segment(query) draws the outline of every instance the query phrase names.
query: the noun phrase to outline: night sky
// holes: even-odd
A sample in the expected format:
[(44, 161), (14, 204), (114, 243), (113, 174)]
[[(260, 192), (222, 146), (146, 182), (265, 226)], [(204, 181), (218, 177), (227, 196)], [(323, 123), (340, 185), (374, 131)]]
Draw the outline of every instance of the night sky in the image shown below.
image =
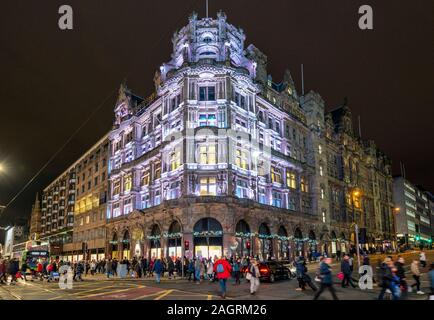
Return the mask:
[[(6, 168), (6, 173), (0, 173), (0, 204), (6, 204), (92, 114), (88, 122), (64, 149), (2, 215), (0, 224), (13, 223), (30, 216), (31, 208), (36, 193), (45, 187), (111, 128), (117, 91), (124, 78), (136, 94), (146, 97), (152, 93), (154, 71), (164, 62), (169, 60), (172, 48), (171, 41), (172, 33), (187, 24), (189, 15), (194, 9), (202, 18), (205, 13), (205, 0), (161, 1), (104, 0), (76, 1), (31, 1), (2, 1), (0, 8), (0, 161)], [(290, 69), (300, 94), (300, 65), (304, 63), (305, 89), (318, 91), (325, 101), (328, 111), (340, 104), (346, 96), (354, 117), (361, 116), (363, 138), (374, 139), (379, 147), (393, 159), (395, 175), (399, 173), (399, 160), (405, 164), (407, 179), (434, 191), (433, 109), (433, 50), (434, 28), (432, 16), (434, 9), (434, 1), (358, 0), (236, 1), (210, 0), (210, 17), (221, 9), (227, 14), (229, 22), (243, 29), (247, 36), (246, 46), (252, 42), (268, 56), (269, 70), (275, 82), (281, 82), (285, 67)], [(74, 10), (74, 31), (61, 31), (58, 27), (58, 7), (68, 3)], [(358, 28), (358, 7), (364, 4), (372, 5), (374, 12), (374, 30), (363, 31)]]

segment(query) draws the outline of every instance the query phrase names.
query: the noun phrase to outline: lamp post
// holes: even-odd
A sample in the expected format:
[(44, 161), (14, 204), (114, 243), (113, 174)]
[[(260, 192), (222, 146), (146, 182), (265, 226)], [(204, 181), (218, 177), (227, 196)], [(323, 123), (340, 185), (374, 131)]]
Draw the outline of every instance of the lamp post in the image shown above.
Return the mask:
[(360, 257), (359, 246), (359, 242), (358, 231), (359, 231), (357, 223), (354, 223), (350, 226), (353, 227), (354, 225), (355, 229), (356, 246), (357, 257), (358, 261), (358, 266), (360, 270)]

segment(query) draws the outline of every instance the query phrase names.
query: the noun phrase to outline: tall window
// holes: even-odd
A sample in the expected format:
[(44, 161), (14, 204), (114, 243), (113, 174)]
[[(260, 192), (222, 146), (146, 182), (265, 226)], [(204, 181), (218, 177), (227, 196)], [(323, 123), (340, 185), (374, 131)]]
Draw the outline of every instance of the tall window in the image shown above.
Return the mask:
[(322, 209), (322, 222), (325, 223), (326, 221), (326, 213), (325, 209)]
[(319, 154), (322, 154), (322, 146), (320, 145), (318, 145), (318, 150)]
[(171, 171), (175, 170), (179, 167), (181, 162), (180, 157), (180, 151), (175, 151), (170, 154), (170, 169)]
[(282, 194), (280, 192), (274, 191), (273, 192), (272, 197), (273, 195), (272, 202), (273, 206), (280, 207), (281, 207), (282, 201)]
[(272, 182), (280, 183), (282, 182), (281, 173), (279, 169), (273, 166), (271, 166), (271, 178)]
[(144, 194), (146, 195), (142, 196), (142, 207), (143, 209), (148, 208), (151, 206), (150, 199), (150, 198), (149, 194)]
[(243, 169), (247, 170), (249, 169), (248, 162), (248, 156), (247, 152), (243, 150), (237, 149), (236, 152), (235, 164), (239, 167)]
[(237, 180), (236, 192), (236, 196), (239, 198), (248, 198), (248, 185), (246, 181), (242, 180)]
[(124, 200), (124, 214), (127, 214), (133, 211), (132, 206), (132, 202), (131, 198)]
[(266, 192), (265, 188), (261, 187), (259, 187), (258, 190), (258, 199), (259, 203), (264, 204), (268, 204), (267, 201), (266, 196)]
[(127, 192), (131, 191), (132, 187), (132, 176), (131, 174), (124, 176), (124, 192)]
[(159, 162), (155, 164), (154, 175), (155, 179), (157, 179), (161, 178), (161, 162)]
[(149, 185), (150, 177), (150, 173), (149, 169), (145, 169), (147, 170), (143, 170), (141, 176), (141, 186), (147, 186)]
[(199, 90), (199, 101), (215, 101), (215, 87), (213, 86), (208, 86), (206, 87), (200, 87)]
[(304, 192), (308, 192), (309, 188), (308, 187), (308, 183), (305, 177), (302, 177), (301, 180), (300, 185), (301, 183), (301, 191)]
[(287, 177), (286, 183), (287, 181), (287, 186), (290, 188), (296, 189), (296, 177), (295, 173), (287, 171), (286, 174), (286, 179)]
[(320, 176), (323, 176), (323, 166), (321, 165), (320, 164), (319, 169)]
[(204, 177), (200, 178), (200, 195), (216, 195), (216, 178), (214, 177)]
[(323, 186), (322, 185), (320, 190), (321, 194), (321, 199), (324, 199), (325, 197), (325, 191)]
[(113, 191), (113, 195), (118, 195), (120, 192), (120, 181), (118, 180), (114, 182)]
[(113, 205), (113, 217), (118, 217), (120, 214), (120, 207), (119, 203), (117, 203)]
[(210, 145), (201, 145), (199, 148), (199, 163), (202, 164), (216, 164), (216, 147), (215, 143)]

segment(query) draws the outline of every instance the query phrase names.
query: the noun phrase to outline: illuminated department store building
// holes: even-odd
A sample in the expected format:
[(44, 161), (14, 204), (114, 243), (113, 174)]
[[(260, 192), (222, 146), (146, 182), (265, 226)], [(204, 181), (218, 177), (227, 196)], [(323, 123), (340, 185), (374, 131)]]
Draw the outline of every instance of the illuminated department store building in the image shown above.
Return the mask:
[[(107, 215), (107, 251), (111, 256), (120, 258), (136, 256), (155, 257), (180, 256), (185, 252), (185, 256), (256, 255), (263, 259), (271, 257), (283, 259), (296, 254), (331, 250), (330, 236), (329, 203), (321, 199), (321, 182), (327, 183), (317, 151), (322, 140), (319, 132), (324, 123), (324, 110), (319, 116), (311, 110), (318, 105), (317, 94), (311, 92), (304, 97), (298, 97), (291, 74), (286, 71), (282, 82), (276, 85), (266, 73), (267, 57), (254, 46), (244, 47), (245, 34), (226, 21), (225, 13), (218, 13), (217, 18), (199, 18), (193, 12), (187, 25), (174, 35), (171, 60), (161, 65), (154, 77), (156, 91), (151, 97), (144, 99), (134, 94), (122, 83), (115, 109), (115, 123), (110, 133), (109, 180), (109, 197)], [(334, 233), (349, 239), (349, 227), (342, 224), (342, 229), (335, 228)], [(302, 108), (302, 101), (307, 101), (308, 112)], [(349, 241), (341, 239), (344, 250)]]

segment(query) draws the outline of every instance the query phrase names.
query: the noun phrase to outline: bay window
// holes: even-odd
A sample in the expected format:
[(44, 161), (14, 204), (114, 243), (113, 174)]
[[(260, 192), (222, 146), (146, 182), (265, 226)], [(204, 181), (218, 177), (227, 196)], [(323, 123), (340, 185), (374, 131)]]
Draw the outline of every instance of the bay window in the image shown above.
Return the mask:
[(201, 196), (206, 195), (216, 195), (216, 178), (214, 177), (204, 177), (200, 178), (200, 194)]
[(272, 197), (272, 205), (277, 207), (281, 207), (282, 203), (282, 194), (280, 192), (274, 191), (273, 190)]
[(141, 174), (141, 186), (147, 186), (149, 185), (150, 177), (150, 173), (149, 169), (145, 169), (147, 170), (143, 170)]
[(213, 86), (202, 86), (204, 87), (199, 87), (199, 101), (215, 101), (215, 87)]
[(173, 152), (170, 155), (170, 169), (171, 171), (175, 170), (179, 167), (181, 162), (180, 155), (180, 151), (178, 150)]
[(248, 184), (246, 181), (242, 180), (237, 180), (236, 187), (236, 196), (239, 198), (248, 198), (249, 192)]
[(210, 145), (201, 145), (199, 148), (199, 163), (202, 164), (216, 164), (216, 147), (215, 143)]
[(113, 195), (119, 195), (120, 193), (120, 180), (116, 180), (114, 183), (113, 188)]
[(271, 179), (273, 183), (281, 183), (282, 181), (281, 177), (281, 173), (279, 169), (273, 166), (271, 166)]
[(249, 169), (248, 162), (248, 155), (246, 151), (239, 149), (236, 150), (235, 164), (239, 167), (243, 169), (247, 170)]

